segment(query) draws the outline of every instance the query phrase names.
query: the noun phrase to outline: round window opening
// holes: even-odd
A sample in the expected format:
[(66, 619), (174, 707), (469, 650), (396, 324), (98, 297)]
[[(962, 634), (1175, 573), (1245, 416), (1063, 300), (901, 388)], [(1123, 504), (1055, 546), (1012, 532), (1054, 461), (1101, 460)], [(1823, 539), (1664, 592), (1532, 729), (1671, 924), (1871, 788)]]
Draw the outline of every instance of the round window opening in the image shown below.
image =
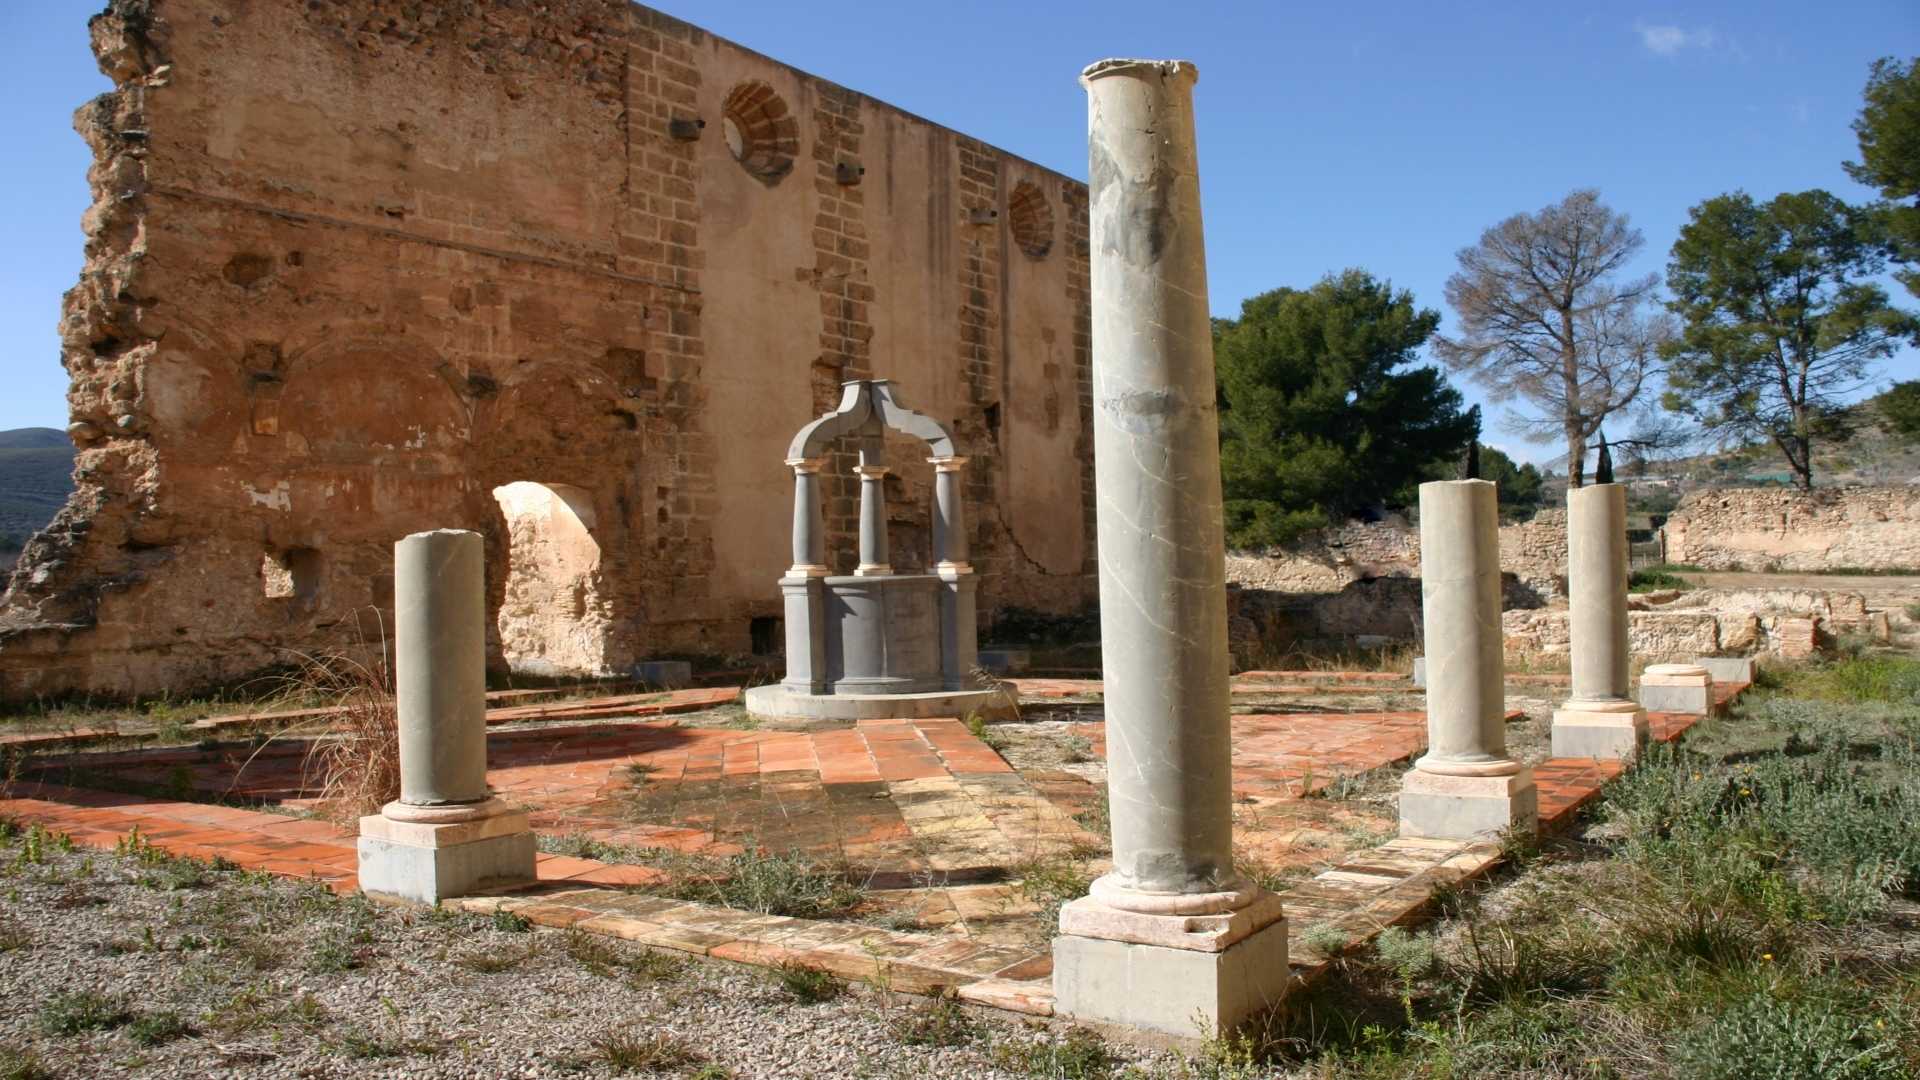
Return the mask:
[(1025, 180), (1016, 183), (1009, 200), (1009, 208), (1012, 236), (1017, 246), (1028, 256), (1035, 259), (1043, 258), (1049, 253), (1054, 239), (1054, 215), (1047, 198), (1037, 185)]
[(722, 133), (729, 152), (749, 174), (770, 185), (776, 183), (792, 169), (798, 146), (798, 126), (787, 105), (768, 84), (749, 80), (734, 87), (723, 104)]

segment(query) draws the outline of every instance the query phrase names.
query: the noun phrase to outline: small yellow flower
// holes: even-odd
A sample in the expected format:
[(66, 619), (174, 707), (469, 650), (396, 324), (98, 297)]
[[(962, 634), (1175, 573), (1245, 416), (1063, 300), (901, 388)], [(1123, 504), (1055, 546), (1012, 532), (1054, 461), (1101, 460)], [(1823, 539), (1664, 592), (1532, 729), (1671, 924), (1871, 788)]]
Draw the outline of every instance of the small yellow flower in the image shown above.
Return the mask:
[(1763, 953), (1761, 957), (1763, 961), (1771, 962), (1774, 958), (1773, 954), (1769, 953)]
[(1749, 796), (1751, 793), (1750, 789), (1743, 788), (1738, 792), (1742, 796)]

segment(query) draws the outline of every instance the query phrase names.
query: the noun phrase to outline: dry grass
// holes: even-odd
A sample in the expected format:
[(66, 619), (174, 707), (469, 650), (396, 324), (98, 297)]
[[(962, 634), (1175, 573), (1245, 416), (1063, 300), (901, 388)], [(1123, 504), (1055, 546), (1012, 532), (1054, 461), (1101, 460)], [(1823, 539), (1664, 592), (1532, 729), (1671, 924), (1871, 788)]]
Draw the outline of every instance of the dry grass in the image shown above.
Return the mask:
[(292, 672), (278, 677), (278, 700), (317, 702), (330, 710), (310, 725), (291, 727), (279, 736), (314, 734), (303, 765), (303, 773), (317, 795), (315, 810), (321, 818), (348, 826), (400, 796), (399, 739), (393, 668), (386, 641), (358, 656), (346, 653), (298, 654)]

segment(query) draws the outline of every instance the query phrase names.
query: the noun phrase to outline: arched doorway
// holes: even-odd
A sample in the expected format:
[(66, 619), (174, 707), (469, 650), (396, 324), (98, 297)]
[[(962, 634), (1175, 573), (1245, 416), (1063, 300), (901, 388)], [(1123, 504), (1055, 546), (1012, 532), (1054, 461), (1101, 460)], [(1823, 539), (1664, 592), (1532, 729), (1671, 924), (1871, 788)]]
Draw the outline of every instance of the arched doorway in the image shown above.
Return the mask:
[(512, 672), (533, 675), (610, 675), (606, 646), (612, 619), (601, 576), (601, 548), (593, 533), (597, 520), (589, 492), (574, 486), (521, 481), (497, 487), (492, 491), (505, 519), (509, 541), (509, 560), (505, 594), (497, 617), (503, 655)]

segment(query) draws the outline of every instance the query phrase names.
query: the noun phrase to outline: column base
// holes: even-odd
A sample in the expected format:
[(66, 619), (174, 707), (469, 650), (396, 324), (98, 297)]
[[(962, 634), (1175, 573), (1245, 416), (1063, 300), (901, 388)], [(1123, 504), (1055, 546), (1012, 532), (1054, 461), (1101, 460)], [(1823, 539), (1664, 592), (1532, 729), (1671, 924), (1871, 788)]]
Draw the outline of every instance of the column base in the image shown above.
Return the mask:
[(1493, 839), (1508, 829), (1537, 829), (1537, 792), (1531, 769), (1523, 767), (1517, 773), (1497, 776), (1461, 776), (1430, 773), (1417, 768), (1406, 775), (1400, 799), (1400, 834), (1404, 837), (1473, 840)]
[(1590, 758), (1629, 761), (1637, 756), (1649, 737), (1646, 711), (1631, 701), (1622, 700), (1617, 702), (1568, 702), (1553, 714), (1551, 734), (1551, 755), (1557, 758)]
[(487, 888), (529, 883), (535, 880), (535, 842), (526, 813), (508, 810), (495, 799), (477, 806), (478, 815), (450, 823), (396, 820), (384, 814), (361, 817), (358, 845), (358, 877), (361, 890), (371, 895), (430, 905)]
[(1194, 1039), (1206, 1039), (1230, 1032), (1283, 999), (1292, 976), (1288, 965), (1287, 926), (1278, 897), (1264, 893), (1245, 909), (1213, 915), (1147, 915), (1110, 908), (1087, 896), (1062, 908), (1061, 933), (1053, 941), (1055, 1015)]
[(1712, 677), (1706, 668), (1691, 664), (1661, 664), (1648, 667), (1642, 674), (1639, 691), (1639, 702), (1648, 712), (1664, 712), (1706, 715), (1712, 711)]

